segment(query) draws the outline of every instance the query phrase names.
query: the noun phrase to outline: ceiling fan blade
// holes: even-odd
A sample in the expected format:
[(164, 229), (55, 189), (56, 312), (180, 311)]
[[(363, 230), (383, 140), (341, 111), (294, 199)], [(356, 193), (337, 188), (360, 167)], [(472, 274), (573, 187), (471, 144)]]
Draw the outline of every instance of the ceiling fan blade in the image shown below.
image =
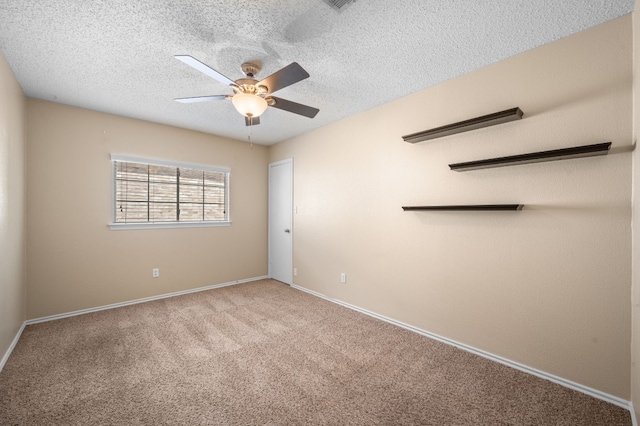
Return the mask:
[(249, 117), (245, 116), (245, 125), (248, 126), (256, 125), (260, 124), (260, 117)]
[(176, 55), (175, 58), (197, 70), (211, 77), (224, 84), (229, 85), (235, 85), (235, 82), (201, 62), (194, 58), (188, 55)]
[(267, 77), (258, 83), (259, 86), (264, 86), (268, 89), (267, 93), (272, 93), (309, 77), (309, 75), (298, 63), (294, 62)]
[(205, 102), (210, 101), (223, 100), (227, 98), (227, 95), (214, 95), (210, 96), (191, 97), (183, 98), (177, 98), (173, 100), (182, 103), (190, 103)]
[(274, 97), (270, 97), (275, 102), (269, 106), (297, 114), (302, 115), (309, 118), (314, 118), (319, 111), (319, 109), (287, 100), (280, 98)]

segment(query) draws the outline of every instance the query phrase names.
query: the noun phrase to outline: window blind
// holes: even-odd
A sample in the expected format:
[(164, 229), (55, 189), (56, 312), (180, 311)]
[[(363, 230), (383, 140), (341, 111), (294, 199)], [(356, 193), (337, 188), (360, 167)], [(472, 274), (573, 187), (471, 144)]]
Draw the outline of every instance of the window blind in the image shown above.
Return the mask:
[(123, 223), (204, 222), (228, 221), (228, 184), (229, 172), (212, 167), (206, 169), (195, 166), (166, 165), (113, 159), (115, 189), (114, 194), (114, 223)]

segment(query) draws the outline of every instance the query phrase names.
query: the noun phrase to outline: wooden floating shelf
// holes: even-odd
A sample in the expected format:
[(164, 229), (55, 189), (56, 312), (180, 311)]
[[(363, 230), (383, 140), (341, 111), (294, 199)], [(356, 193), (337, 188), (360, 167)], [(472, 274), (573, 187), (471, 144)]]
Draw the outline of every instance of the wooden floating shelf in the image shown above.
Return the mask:
[(488, 205), (442, 205), (420, 206), (404, 206), (401, 208), (405, 211), (439, 210), (456, 211), (507, 211), (505, 210), (514, 211), (521, 210), (525, 206), (521, 204), (492, 204)]
[(450, 169), (456, 171), (465, 171), (481, 169), (533, 163), (593, 156), (604, 155), (608, 153), (612, 143), (610, 142), (567, 148), (503, 157), (459, 163), (449, 164)]
[(415, 143), (446, 136), (500, 124), (521, 119), (523, 116), (523, 112), (519, 107), (514, 108), (494, 113), (455, 123), (407, 135), (402, 137), (405, 142)]

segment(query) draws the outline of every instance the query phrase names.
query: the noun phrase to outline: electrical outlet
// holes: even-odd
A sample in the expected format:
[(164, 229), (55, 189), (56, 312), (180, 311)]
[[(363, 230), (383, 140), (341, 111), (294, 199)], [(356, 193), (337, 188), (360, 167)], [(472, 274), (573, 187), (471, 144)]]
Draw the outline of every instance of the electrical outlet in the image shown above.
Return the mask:
[(341, 283), (346, 283), (346, 273), (341, 273)]
[(152, 270), (152, 277), (154, 278), (158, 278), (159, 276), (159, 268), (155, 268), (153, 269)]
[(297, 276), (298, 270), (297, 272), (297, 268), (293, 268), (293, 275), (296, 276)]

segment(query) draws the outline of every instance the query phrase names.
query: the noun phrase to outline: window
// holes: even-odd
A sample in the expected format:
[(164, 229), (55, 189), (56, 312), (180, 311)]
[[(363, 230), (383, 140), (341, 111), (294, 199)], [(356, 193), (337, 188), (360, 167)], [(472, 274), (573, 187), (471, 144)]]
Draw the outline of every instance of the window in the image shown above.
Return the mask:
[(222, 167), (181, 163), (111, 154), (113, 169), (114, 202), (113, 221), (110, 225), (110, 229), (137, 228), (157, 228), (168, 227), (229, 225), (228, 194), (230, 169)]

